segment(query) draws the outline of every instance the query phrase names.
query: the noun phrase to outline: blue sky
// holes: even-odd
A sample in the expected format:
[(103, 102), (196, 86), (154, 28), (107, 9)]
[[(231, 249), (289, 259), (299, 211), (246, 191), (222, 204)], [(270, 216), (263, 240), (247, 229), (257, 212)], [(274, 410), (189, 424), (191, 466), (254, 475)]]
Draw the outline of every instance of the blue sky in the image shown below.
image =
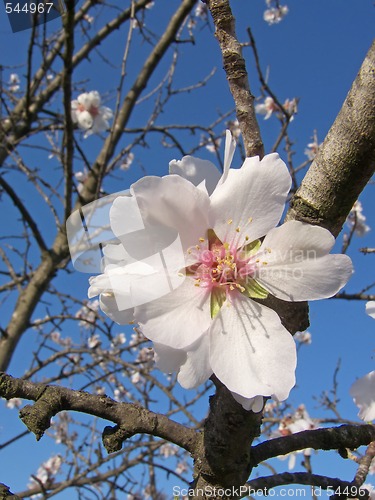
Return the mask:
[[(372, 40), (375, 8), (371, 0), (356, 2), (333, 0), (291, 0), (287, 2), (289, 13), (279, 25), (269, 26), (262, 19), (265, 4), (263, 0), (233, 0), (233, 10), (237, 20), (237, 33), (242, 41), (247, 41), (245, 28), (250, 24), (256, 40), (263, 69), (269, 72), (269, 85), (282, 102), (287, 98), (299, 97), (299, 113), (290, 126), (290, 135), (295, 144), (295, 164), (305, 161), (304, 150), (315, 129), (321, 142), (337, 114)], [(374, 368), (373, 358), (375, 322), (365, 314), (365, 302), (328, 300), (310, 304), (312, 345), (301, 347), (297, 372), (297, 386), (289, 398), (292, 405), (304, 402), (312, 416), (319, 417), (321, 412), (314, 397), (331, 388), (333, 374), (339, 358), (342, 362), (338, 378), (339, 407), (343, 418), (356, 420), (357, 410), (347, 392), (353, 381)], [(160, 119), (160, 123), (195, 123), (207, 126), (215, 117), (216, 111), (225, 112), (234, 107), (227, 86), (217, 43), (209, 29), (201, 30), (202, 24), (197, 24), (195, 45), (180, 44), (181, 63), (176, 70), (175, 86), (186, 87), (207, 76), (215, 66), (217, 71), (207, 85), (174, 100)], [(73, 75), (83, 90), (97, 89), (107, 97), (106, 105), (113, 107), (116, 79), (127, 32), (121, 30), (99, 49), (117, 63), (115, 67), (110, 67), (97, 59), (93, 62), (88, 61)], [(50, 456), (50, 445), (46, 438), (36, 445), (34, 438), (30, 436), (7, 449), (1, 462), (2, 475), (0, 479), (18, 490), (24, 489), (29, 472), (36, 471), (38, 462)], [(349, 292), (356, 292), (375, 281), (374, 257), (360, 255), (359, 247), (375, 247), (375, 185), (369, 184), (360, 198), (371, 231), (363, 238), (355, 238), (348, 253), (353, 259), (356, 273), (345, 289)], [(125, 189), (144, 174), (139, 165), (143, 166), (148, 174), (165, 175), (170, 160), (180, 153), (163, 149), (156, 137), (149, 142), (150, 148), (135, 149), (135, 161), (130, 170), (123, 175), (121, 189)], [(12, 71), (24, 75), (24, 56), (29, 32), (12, 33), (4, 11), (0, 16), (0, 45), (9, 49), (1, 51), (0, 62), (5, 67), (13, 66), (3, 71), (4, 82)], [(352, 464), (322, 453), (312, 459), (315, 472), (336, 476), (345, 471), (346, 479), (351, 479), (355, 469)], [(128, 78), (124, 87), (129, 88), (149, 48), (136, 37), (128, 66)], [(160, 9), (148, 25), (157, 33), (162, 33), (171, 10), (177, 3), (166, 0), (157, 0), (154, 9)], [(14, 411), (3, 413), (0, 420), (0, 443), (23, 429)], [(261, 116), (259, 120), (267, 152), (278, 133), (278, 124), (275, 116), (266, 121)], [(21, 375), (28, 350), (35, 348), (29, 338), (24, 340), (11, 368), (15, 375)], [(246, 47), (245, 52), (252, 91), (255, 96), (260, 95), (251, 49)], [(92, 162), (102, 143), (101, 138), (91, 137), (80, 143)], [(144, 125), (149, 107), (145, 103), (133, 114), (129, 126)], [(169, 53), (146, 92), (150, 91), (167, 69), (172, 57)], [(42, 160), (51, 169), (45, 174), (53, 176), (54, 161), (33, 154), (29, 159), (36, 164)], [(87, 292), (87, 276), (75, 277), (84, 299)], [(201, 137), (186, 135), (186, 149), (196, 145)], [(214, 155), (203, 149), (198, 156), (215, 161)], [(118, 190), (118, 180), (105, 186), (110, 191)], [(66, 491), (54, 497), (61, 500), (73, 497)], [(60, 20), (48, 24), (50, 30), (58, 27)], [(111, 3), (119, 6), (130, 3), (115, 0)], [(102, 25), (100, 17), (93, 26)], [(53, 104), (61, 110), (61, 101)], [(338, 240), (337, 251), (342, 247)]]

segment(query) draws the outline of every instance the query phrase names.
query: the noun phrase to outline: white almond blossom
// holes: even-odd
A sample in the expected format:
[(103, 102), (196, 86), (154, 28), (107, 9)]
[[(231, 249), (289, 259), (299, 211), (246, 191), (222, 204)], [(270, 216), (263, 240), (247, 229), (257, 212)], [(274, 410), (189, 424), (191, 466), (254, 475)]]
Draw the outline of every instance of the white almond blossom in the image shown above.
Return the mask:
[(89, 135), (106, 131), (109, 127), (109, 120), (113, 117), (113, 113), (111, 109), (101, 105), (101, 98), (99, 92), (95, 91), (80, 94), (77, 99), (72, 101), (71, 106), (72, 121), (77, 124), (80, 129), (85, 130), (84, 138), (87, 138)]
[[(302, 403), (293, 415), (286, 415), (281, 421), (277, 432), (273, 437), (285, 436), (304, 431), (319, 428), (318, 422), (310, 417), (304, 405)], [(305, 449), (296, 451), (283, 456), (277, 457), (282, 460), (289, 458), (288, 463), (288, 469), (291, 470), (296, 466), (297, 454), (302, 454), (307, 457), (311, 456), (313, 450), (310, 447)]]
[(11, 73), (9, 79), (8, 83), (9, 91), (13, 93), (19, 91), (20, 87), (20, 79), (17, 73)]
[(312, 336), (310, 332), (306, 331), (302, 332), (298, 332), (294, 335), (294, 339), (300, 343), (301, 344), (311, 344), (312, 342)]
[(50, 485), (54, 482), (56, 474), (59, 472), (63, 462), (61, 455), (54, 455), (42, 464), (38, 469), (36, 476), (32, 476), (28, 485), (28, 488), (31, 489), (35, 487), (40, 485), (41, 482), (44, 485)]
[(350, 389), (350, 393), (352, 397), (354, 402), (360, 410), (358, 414), (359, 418), (365, 421), (371, 421), (375, 419), (375, 371), (371, 371), (363, 377), (357, 380), (353, 384)]
[(259, 103), (255, 105), (255, 109), (256, 113), (263, 115), (265, 115), (264, 119), (266, 120), (270, 118), (273, 112), (277, 111), (281, 108), (277, 105), (272, 97), (269, 96), (265, 98), (263, 103)]
[(287, 6), (285, 5), (281, 5), (278, 7), (273, 7), (265, 10), (263, 17), (264, 21), (265, 21), (270, 25), (277, 24), (282, 21), (282, 20), (287, 14), (289, 10)]
[(375, 301), (368, 301), (366, 304), (366, 312), (371, 318), (375, 319)]
[[(375, 420), (375, 371), (371, 371), (363, 377), (355, 381), (350, 390), (350, 394), (352, 397), (354, 402), (360, 410), (358, 414), (359, 418), (365, 421), (370, 421)], [(371, 317), (375, 319), (375, 301), (369, 301), (366, 305), (366, 313)]]
[(347, 218), (346, 223), (350, 229), (354, 229), (355, 234), (360, 237), (364, 236), (370, 231), (370, 227), (366, 223), (366, 217), (363, 213), (363, 208), (361, 202), (357, 200), (354, 204)]
[[(352, 272), (351, 259), (345, 255), (328, 255), (335, 241), (328, 230), (296, 221), (290, 221), (277, 228), (291, 185), (291, 177), (285, 164), (276, 152), (261, 159), (257, 157), (247, 158), (240, 169), (229, 169), (234, 152), (234, 143), (228, 131), (227, 136), (223, 175), (219, 173), (213, 163), (188, 156), (170, 163), (170, 174), (163, 178), (146, 176), (131, 186), (130, 195), (116, 198), (110, 211), (111, 229), (122, 243), (104, 247), (103, 274), (90, 279), (89, 298), (100, 294), (101, 309), (111, 318), (120, 324), (136, 321), (145, 337), (153, 341), (158, 368), (167, 373), (178, 372), (178, 379), (183, 388), (193, 388), (206, 381), (214, 373), (246, 410), (261, 411), (264, 397), (285, 400), (295, 383), (296, 349), (294, 339), (282, 324), (276, 312), (253, 299), (265, 299), (269, 293), (285, 301), (316, 300), (332, 296), (347, 282)], [(168, 278), (170, 283), (177, 283), (170, 292), (156, 297), (151, 295), (165, 277), (165, 267), (154, 267), (148, 287), (142, 286), (146, 265), (143, 259), (154, 243), (150, 240), (143, 240), (139, 231), (129, 234), (124, 216), (132, 199), (136, 200), (146, 232), (155, 236), (161, 232), (179, 235), (180, 247), (170, 246), (162, 251), (168, 262)], [(181, 248), (185, 254), (181, 265)]]

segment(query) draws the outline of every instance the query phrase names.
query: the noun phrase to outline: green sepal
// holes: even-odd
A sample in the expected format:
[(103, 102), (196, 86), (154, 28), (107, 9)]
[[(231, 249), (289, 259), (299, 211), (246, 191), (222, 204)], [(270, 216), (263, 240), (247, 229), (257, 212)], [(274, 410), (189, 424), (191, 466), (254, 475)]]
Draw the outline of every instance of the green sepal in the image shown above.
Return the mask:
[(269, 292), (262, 287), (257, 281), (251, 278), (247, 278), (246, 282), (242, 283), (240, 283), (241, 285), (244, 289), (243, 294), (250, 298), (254, 298), (263, 299), (267, 298)]
[(209, 249), (211, 249), (214, 244), (217, 245), (222, 245), (222, 243), (218, 237), (213, 229), (208, 229), (207, 234), (209, 246)]
[(214, 287), (211, 292), (210, 306), (211, 318), (214, 319), (219, 312), (222, 306), (226, 299), (226, 292), (225, 287)]
[(245, 245), (240, 251), (240, 252), (244, 254), (244, 258), (248, 258), (257, 253), (261, 245), (261, 241), (258, 239), (252, 242)]

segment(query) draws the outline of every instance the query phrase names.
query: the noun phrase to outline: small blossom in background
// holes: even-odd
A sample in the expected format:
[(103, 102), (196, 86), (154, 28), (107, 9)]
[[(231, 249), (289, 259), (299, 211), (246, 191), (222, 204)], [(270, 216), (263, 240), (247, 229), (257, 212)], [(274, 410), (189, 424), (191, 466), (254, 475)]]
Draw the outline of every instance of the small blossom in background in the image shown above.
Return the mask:
[(83, 188), (84, 183), (88, 177), (89, 173), (86, 167), (85, 166), (83, 171), (79, 171), (75, 173), (74, 172), (74, 176), (77, 182), (78, 182), (77, 187), (78, 194), (79, 193), (81, 193)]
[(140, 376), (142, 375), (137, 371), (133, 373), (131, 377), (131, 382), (135, 385), (144, 382), (144, 377)]
[(83, 17), (83, 18), (90, 26), (94, 21), (94, 17), (89, 15), (90, 14), (85, 14)]
[(111, 342), (111, 347), (116, 347), (120, 345), (123, 345), (126, 341), (126, 337), (124, 333), (120, 333), (113, 338)]
[(8, 84), (8, 88), (10, 92), (14, 93), (20, 90), (20, 80), (19, 76), (15, 73), (12, 73), (9, 78)]
[(206, 19), (207, 19), (208, 11), (208, 9), (207, 4), (205, 4), (200, 1), (196, 7), (194, 13), (195, 17)]
[[(359, 418), (365, 421), (370, 421), (375, 420), (375, 371), (371, 371), (363, 377), (355, 381), (350, 390), (350, 394), (352, 397), (354, 402), (359, 409), (360, 410), (358, 414)], [(375, 319), (375, 301), (369, 301), (366, 305), (366, 313), (371, 317)]]
[(290, 115), (290, 120), (291, 122), (294, 118), (294, 115), (297, 114), (298, 110), (298, 100), (295, 98), (291, 99), (287, 98), (284, 103), (283, 106), (284, 110)]
[(363, 377), (354, 382), (350, 389), (350, 394), (352, 397), (354, 402), (359, 409), (360, 410), (358, 414), (359, 418), (365, 421), (371, 421), (375, 419), (375, 371), (371, 371)]
[(79, 319), (79, 326), (80, 326), (86, 329), (90, 329), (95, 323), (97, 316), (97, 312), (100, 308), (99, 300), (95, 300), (83, 305), (75, 314), (75, 318)]
[(66, 338), (61, 337), (61, 335), (59, 331), (53, 331), (50, 335), (50, 339), (55, 343), (61, 346), (67, 347), (71, 347), (72, 343), (72, 341), (71, 337), (64, 337)]
[[(264, 21), (265, 21), (270, 25), (279, 24), (277, 23), (281, 22), (288, 13), (289, 9), (286, 5), (280, 5), (277, 7), (272, 7), (265, 10), (263, 16)], [(270, 5), (270, 2), (266, 4)]]
[(90, 336), (87, 341), (87, 344), (88, 348), (93, 349), (94, 349), (100, 346), (101, 344), (101, 340), (99, 335), (97, 334)]
[(128, 153), (122, 161), (119, 168), (122, 170), (126, 171), (129, 170), (129, 169), (131, 165), (134, 160), (134, 155), (131, 151), (130, 153)]
[(313, 140), (312, 142), (308, 143), (304, 153), (308, 158), (311, 162), (315, 157), (318, 152), (319, 148), (322, 144), (319, 144), (316, 131), (314, 131)]
[(213, 140), (211, 139), (213, 138), (209, 138), (207, 143), (206, 143), (205, 147), (208, 151), (212, 153), (216, 153), (219, 150), (221, 142), (222, 139), (219, 137)]
[(371, 318), (375, 319), (375, 301), (368, 301), (365, 306), (366, 312)]
[(21, 407), (22, 403), (22, 399), (20, 398), (10, 398), (6, 403), (6, 407), (10, 409), (19, 408)]
[(101, 98), (99, 92), (95, 91), (80, 94), (77, 99), (72, 101), (71, 106), (73, 123), (76, 123), (81, 130), (85, 130), (84, 138), (86, 138), (92, 134), (103, 132), (109, 129), (109, 120), (113, 117), (113, 113), (111, 109), (101, 105)]
[(241, 131), (238, 120), (236, 118), (235, 120), (231, 120), (227, 122), (227, 129), (230, 130), (231, 133), (233, 137), (237, 142), (241, 134)]
[[(318, 427), (318, 422), (310, 417), (304, 405), (302, 403), (293, 415), (286, 415), (280, 422), (278, 431), (274, 437), (291, 435), (298, 432), (315, 429)], [(292, 471), (296, 464), (297, 454), (302, 454), (305, 456), (311, 456), (312, 452), (312, 448), (306, 448), (306, 449), (291, 453), (278, 457), (282, 460), (289, 457), (288, 465), (288, 469)]]
[[(143, 257), (129, 265), (126, 244), (107, 245), (104, 249), (103, 274), (90, 279), (89, 298), (99, 294), (101, 309), (118, 324), (137, 322), (144, 336), (153, 341), (158, 368), (167, 373), (178, 372), (178, 380), (185, 389), (193, 388), (205, 382), (214, 373), (245, 409), (260, 412), (263, 406), (263, 396), (281, 400), (286, 399), (295, 383), (296, 349), (294, 339), (283, 326), (276, 312), (252, 299), (265, 297), (270, 293), (278, 298), (289, 301), (316, 300), (332, 296), (347, 282), (352, 272), (351, 259), (345, 255), (328, 255), (335, 241), (328, 230), (296, 221), (290, 221), (278, 227), (291, 184), (291, 177), (286, 166), (277, 153), (267, 155), (261, 160), (257, 157), (247, 158), (240, 169), (230, 169), (235, 144), (228, 130), (224, 158), (224, 171), (221, 175), (213, 163), (188, 156), (170, 163), (170, 175), (163, 177), (144, 177), (130, 187), (130, 194), (135, 199), (145, 228), (154, 234), (173, 229), (179, 238), (179, 246), (168, 248), (171, 265), (168, 269), (169, 281), (178, 284), (170, 293), (166, 291), (150, 300), (150, 288), (157, 291), (161, 280), (165, 281), (166, 265), (152, 267), (152, 284), (147, 282), (147, 298), (138, 302), (135, 308), (128, 299), (132, 291), (139, 296), (144, 294), (142, 275), (145, 271)], [(132, 202), (129, 196), (118, 196), (110, 209), (111, 232), (120, 239), (125, 235), (124, 216)], [(140, 239), (138, 251), (144, 253), (144, 244)]]
[(354, 228), (354, 232), (357, 236), (362, 237), (370, 231), (370, 227), (366, 223), (366, 218), (363, 212), (363, 208), (361, 202), (357, 200), (354, 204), (347, 218), (346, 223), (350, 230)]
[(29, 490), (36, 486), (40, 486), (40, 482), (44, 485), (51, 484), (54, 482), (54, 477), (59, 471), (63, 462), (61, 455), (56, 455), (51, 457), (39, 467), (37, 473), (35, 477), (31, 477), (28, 486)]
[(279, 111), (279, 108), (272, 97), (269, 96), (265, 98), (263, 103), (259, 103), (255, 105), (255, 109), (256, 113), (263, 115), (265, 115), (264, 119), (266, 120), (269, 119), (274, 112)]
[(312, 342), (312, 337), (310, 332), (306, 331), (302, 332), (298, 332), (294, 335), (294, 339), (297, 341), (301, 344), (311, 344)]
[(178, 448), (174, 445), (170, 443), (166, 443), (161, 446), (159, 451), (161, 456), (166, 459), (172, 456), (175, 456), (178, 452)]

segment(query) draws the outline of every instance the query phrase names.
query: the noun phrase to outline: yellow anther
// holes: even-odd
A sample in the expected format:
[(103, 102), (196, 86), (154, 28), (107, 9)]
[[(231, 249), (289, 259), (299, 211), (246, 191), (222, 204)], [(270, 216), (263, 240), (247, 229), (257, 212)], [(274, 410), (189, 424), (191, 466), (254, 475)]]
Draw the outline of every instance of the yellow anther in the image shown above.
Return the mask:
[(228, 225), (233, 223), (233, 220), (231, 219), (230, 218), (227, 222)]
[(240, 227), (237, 227), (236, 230), (236, 232), (240, 232)]
[(269, 263), (265, 261), (262, 262), (263, 265), (267, 265)]
[(266, 250), (269, 254), (270, 253), (273, 251), (271, 249), (267, 247)]
[(230, 285), (230, 290), (234, 290), (234, 286), (232, 285)]
[(201, 248), (199, 247), (201, 246), (197, 245), (194, 247), (198, 250)]
[(202, 237), (200, 237), (199, 240), (200, 242), (204, 242), (206, 240)]
[(131, 325), (135, 324), (135, 320), (131, 320), (131, 322), (130, 320), (128, 324)]
[(227, 251), (229, 248), (229, 243), (227, 242), (226, 241), (223, 245), (223, 246)]
[(249, 216), (248, 221), (250, 224), (253, 220), (253, 218), (251, 217), (250, 218)]
[(249, 237), (247, 236), (245, 236), (245, 240), (248, 241), (249, 241)]
[(257, 258), (255, 262), (258, 263), (261, 261), (258, 259)]

